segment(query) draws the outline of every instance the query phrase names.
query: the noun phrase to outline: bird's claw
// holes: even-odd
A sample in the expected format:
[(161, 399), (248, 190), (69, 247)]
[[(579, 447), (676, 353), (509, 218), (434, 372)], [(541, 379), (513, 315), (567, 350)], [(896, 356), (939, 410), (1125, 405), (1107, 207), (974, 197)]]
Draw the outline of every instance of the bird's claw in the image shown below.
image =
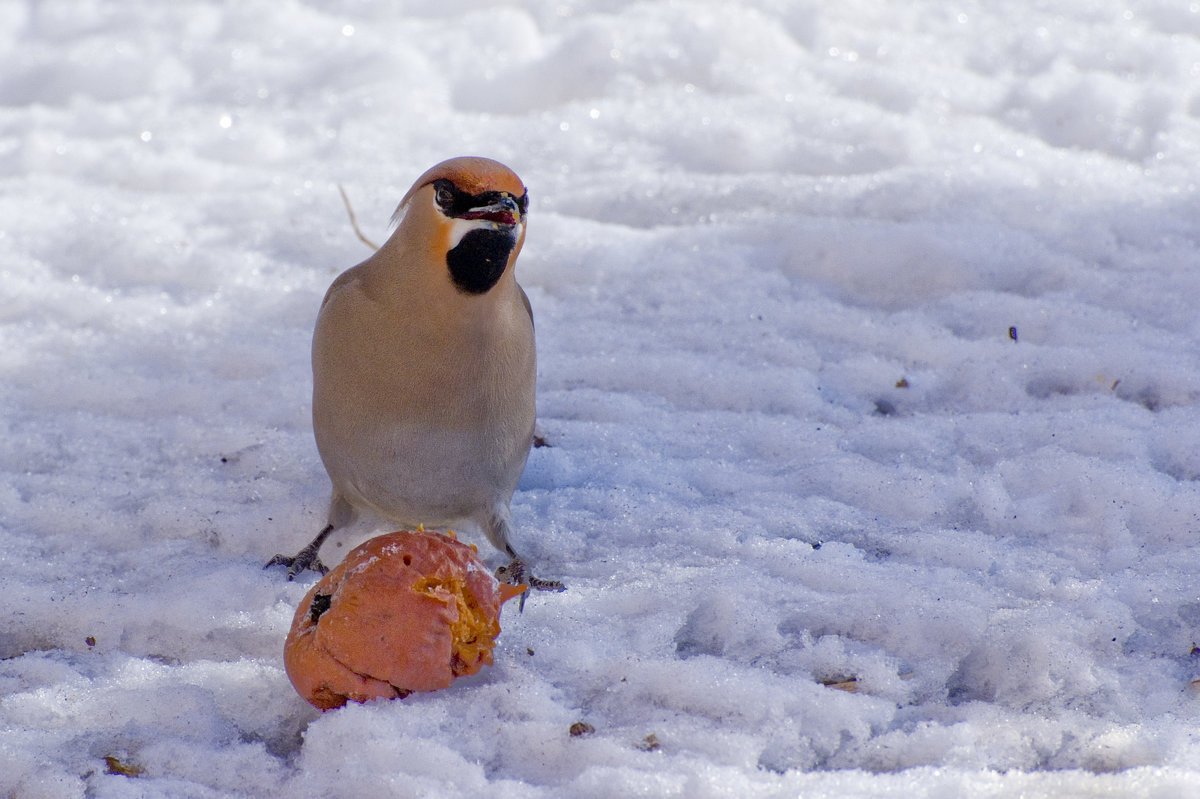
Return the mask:
[(288, 567), (287, 578), (290, 582), (299, 574), (306, 570), (310, 570), (322, 575), (328, 573), (329, 569), (319, 560), (319, 550), (326, 539), (335, 528), (332, 522), (324, 527), (313, 540), (293, 557), (277, 554), (264, 565), (264, 569), (277, 565), (282, 565)]
[[(565, 590), (565, 586), (561, 581), (538, 578), (529, 573), (528, 568), (522, 559), (518, 557), (513, 557), (509, 564), (499, 567), (495, 573), (496, 578), (501, 582), (512, 585), (527, 585), (533, 590), (561, 592)], [(523, 611), (525, 601), (528, 592), (520, 594), (519, 612)]]
[(531, 575), (527, 575), (526, 580), (530, 587), (536, 590), (545, 591), (561, 592), (567, 590), (562, 581), (543, 579)]
[(287, 576), (288, 581), (293, 581), (297, 575), (309, 569), (322, 575), (328, 573), (329, 569), (319, 559), (317, 548), (309, 546), (302, 550), (293, 557), (277, 554), (266, 563), (263, 568), (280, 565), (288, 567)]
[(527, 565), (519, 558), (514, 558), (509, 564), (499, 567), (495, 573), (496, 578), (502, 582), (513, 585), (526, 585), (535, 590), (560, 592), (566, 589), (561, 581), (538, 578), (529, 573)]

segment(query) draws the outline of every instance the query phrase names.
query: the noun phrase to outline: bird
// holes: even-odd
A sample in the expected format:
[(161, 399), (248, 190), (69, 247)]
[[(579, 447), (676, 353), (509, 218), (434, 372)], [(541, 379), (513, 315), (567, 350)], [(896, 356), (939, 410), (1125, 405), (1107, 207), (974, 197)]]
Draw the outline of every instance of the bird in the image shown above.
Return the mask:
[(312, 339), (312, 421), (318, 452), (333, 486), (325, 525), (311, 543), (294, 556), (277, 555), (264, 566), (286, 565), (289, 581), (306, 569), (326, 573), (318, 551), (330, 534), (355, 522), (363, 512), (409, 527), (447, 529), (466, 524), (481, 530), (492, 544), (511, 559), (496, 571), (502, 581), (543, 590), (563, 590), (562, 582), (534, 577), (514, 547), (510, 504), (534, 440), (536, 359), (532, 308), (513, 271), (525, 237), (529, 192), (509, 167), (484, 157), (457, 157), (436, 164), (419, 177), (404, 196), (393, 217), (394, 232), (374, 254), (336, 277), (321, 302)]

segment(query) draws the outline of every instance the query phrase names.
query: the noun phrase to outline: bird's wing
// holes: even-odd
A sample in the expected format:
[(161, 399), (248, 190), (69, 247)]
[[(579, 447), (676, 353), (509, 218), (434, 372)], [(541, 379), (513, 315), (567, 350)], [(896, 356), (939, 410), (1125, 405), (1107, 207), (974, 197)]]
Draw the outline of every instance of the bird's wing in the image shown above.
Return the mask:
[(534, 321), (530, 302), (522, 287), (518, 286), (518, 289), (526, 311), (529, 316), (532, 325)]

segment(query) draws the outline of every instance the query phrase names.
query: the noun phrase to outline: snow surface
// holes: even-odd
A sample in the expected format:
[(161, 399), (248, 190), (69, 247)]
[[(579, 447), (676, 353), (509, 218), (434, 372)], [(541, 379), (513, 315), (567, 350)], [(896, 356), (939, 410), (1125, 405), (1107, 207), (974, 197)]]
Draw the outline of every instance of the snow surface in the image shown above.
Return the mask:
[[(358, 0), (0, 0), (0, 551), (5, 601), (0, 630), (0, 796), (747, 796), (1195, 796), (1200, 762), (1200, 523), (1200, 4), (1176, 0), (986, 2), (494, 0), (374, 3)], [(353, 234), (336, 188), (344, 184), (368, 237), (383, 239), (392, 210), (413, 179), (439, 159), (470, 153), (499, 158), (523, 176), (534, 203), (519, 273), (538, 318), (540, 423), (553, 446), (534, 451), (513, 507), (522, 551), (570, 590), (506, 609), (496, 666), (445, 691), (318, 714), (293, 692), (282, 668), (282, 640), (311, 577), (290, 584), (266, 559), (299, 548), (321, 526), (328, 487), (310, 435), (308, 346), (316, 308), (331, 278), (369, 253)], [(856, 693), (826, 685), (855, 677)]]

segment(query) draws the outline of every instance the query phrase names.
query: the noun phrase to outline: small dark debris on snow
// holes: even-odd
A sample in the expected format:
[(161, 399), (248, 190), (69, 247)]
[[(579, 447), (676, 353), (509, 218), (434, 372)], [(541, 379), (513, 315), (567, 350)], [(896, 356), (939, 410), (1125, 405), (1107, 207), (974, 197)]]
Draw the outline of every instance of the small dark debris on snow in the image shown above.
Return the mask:
[(851, 693), (856, 693), (858, 689), (857, 677), (852, 676), (847, 678), (838, 678), (827, 680), (821, 680), (822, 685)]
[(126, 762), (115, 756), (108, 755), (104, 757), (106, 765), (106, 773), (113, 775), (117, 775), (129, 777), (139, 777), (143, 772), (143, 768), (134, 764)]

